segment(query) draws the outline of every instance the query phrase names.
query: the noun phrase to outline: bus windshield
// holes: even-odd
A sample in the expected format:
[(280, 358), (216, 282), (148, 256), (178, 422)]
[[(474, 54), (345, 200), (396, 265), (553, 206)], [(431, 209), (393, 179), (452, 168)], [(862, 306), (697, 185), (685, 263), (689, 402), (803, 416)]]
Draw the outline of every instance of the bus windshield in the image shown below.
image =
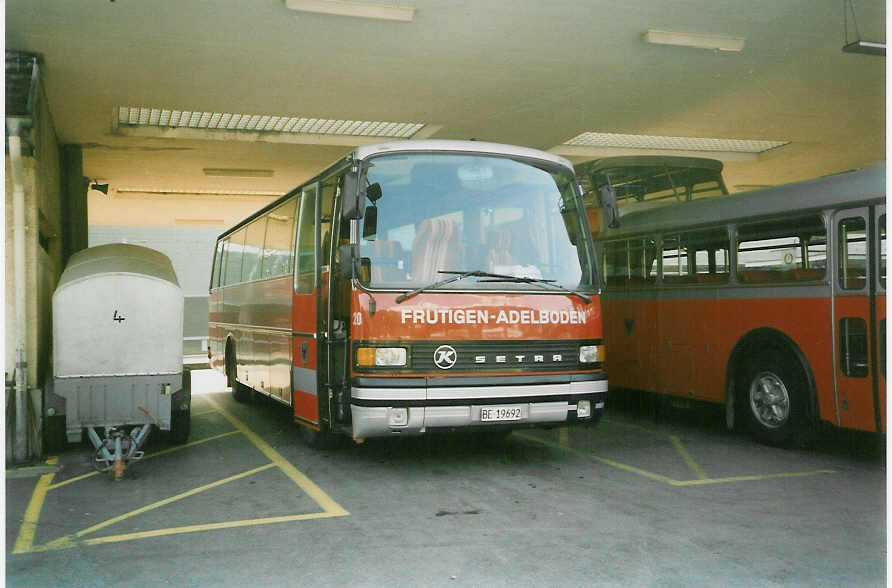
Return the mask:
[(374, 288), (417, 288), (434, 284), (453, 273), (484, 272), (525, 279), (495, 281), (482, 276), (453, 281), (438, 288), (517, 290), (549, 290), (542, 281), (564, 288), (590, 290), (594, 280), (591, 254), (585, 238), (576, 238), (586, 234), (571, 171), (544, 169), (525, 162), (502, 157), (464, 154), (426, 153), (382, 155), (368, 161), (367, 180), (374, 192), (376, 213), (365, 215), (359, 240), (361, 254), (371, 271), (362, 271), (364, 285)]

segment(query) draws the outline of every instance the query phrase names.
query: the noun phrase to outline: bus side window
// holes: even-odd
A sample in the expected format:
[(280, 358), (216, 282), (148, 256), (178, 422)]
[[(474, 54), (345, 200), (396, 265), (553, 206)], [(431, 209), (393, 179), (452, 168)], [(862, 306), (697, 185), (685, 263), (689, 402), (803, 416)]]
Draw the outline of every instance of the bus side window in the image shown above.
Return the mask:
[(668, 284), (685, 283), (692, 283), (696, 280), (693, 275), (691, 264), (693, 260), (689, 258), (687, 246), (683, 243), (680, 235), (664, 235), (663, 240), (662, 254), (663, 266), (663, 282)]
[(859, 317), (841, 319), (839, 332), (840, 340), (840, 351), (841, 369), (844, 375), (850, 377), (865, 377), (869, 376), (868, 362), (867, 325), (864, 319)]
[(656, 255), (656, 246), (654, 240), (645, 238), (646, 239), (634, 239), (629, 241), (628, 246), (628, 266), (629, 284), (633, 287), (639, 287), (655, 285), (657, 272)]
[(826, 233), (822, 219), (816, 215), (795, 219), (784, 219), (744, 225), (739, 228), (738, 257), (737, 271), (742, 282), (817, 280), (824, 277), (826, 262)]
[(838, 263), (840, 287), (844, 289), (857, 290), (864, 288), (866, 284), (866, 271), (867, 267), (866, 250), (866, 224), (863, 218), (859, 217), (842, 219), (838, 225), (839, 247), (839, 254)]
[(214, 263), (210, 287), (212, 289), (216, 288), (220, 286), (220, 282), (221, 268), (223, 260), (223, 253), (226, 240), (219, 240), (217, 243), (214, 258)]
[(315, 287), (315, 221), (316, 199), (316, 187), (312, 186), (303, 192), (300, 203), (298, 221), (296, 255), (296, 292), (303, 294), (312, 293)]
[(242, 267), (242, 281), (245, 282), (257, 280), (261, 278), (261, 260), (264, 244), (267, 221), (267, 216), (264, 215), (250, 223), (247, 227)]
[(226, 266), (224, 278), (224, 285), (230, 285), (241, 282), (242, 261), (244, 248), (245, 229), (243, 228), (229, 237), (226, 258)]
[(268, 278), (291, 274), (293, 261), (294, 225), (296, 199), (292, 198), (271, 211), (268, 216), (266, 236), (264, 244), (262, 266), (262, 278)]
[(603, 270), (605, 275), (606, 285), (608, 289), (622, 287), (627, 283), (629, 274), (628, 251), (626, 241), (614, 241), (604, 243), (604, 266)]
[(730, 274), (730, 241), (726, 227), (692, 232), (682, 236), (683, 242), (686, 247), (693, 262), (692, 272), (696, 275), (695, 280), (699, 283), (727, 282)]
[(334, 201), (338, 186), (339, 177), (327, 179), (322, 185), (320, 203), (321, 208), (320, 213), (320, 220), (321, 254), (320, 265), (325, 266), (331, 264), (332, 232), (333, 224), (332, 226)]

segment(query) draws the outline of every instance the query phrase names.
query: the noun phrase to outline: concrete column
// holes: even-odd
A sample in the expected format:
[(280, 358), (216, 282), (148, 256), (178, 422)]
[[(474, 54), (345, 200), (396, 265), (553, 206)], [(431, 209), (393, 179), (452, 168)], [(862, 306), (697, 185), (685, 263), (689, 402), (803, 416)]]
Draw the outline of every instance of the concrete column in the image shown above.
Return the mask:
[(62, 268), (66, 264), (70, 256), (88, 246), (88, 232), (87, 199), (88, 182), (83, 175), (83, 163), (82, 148), (78, 145), (65, 145), (60, 148), (60, 158), (62, 185)]

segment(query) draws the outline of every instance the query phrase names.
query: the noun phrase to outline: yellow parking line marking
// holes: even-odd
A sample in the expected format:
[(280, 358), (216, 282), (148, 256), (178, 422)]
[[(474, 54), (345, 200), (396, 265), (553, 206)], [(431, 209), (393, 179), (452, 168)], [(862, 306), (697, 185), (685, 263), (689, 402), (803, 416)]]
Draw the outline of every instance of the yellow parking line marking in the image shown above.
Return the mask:
[(822, 475), (835, 474), (839, 471), (830, 469), (801, 472), (794, 472), (737, 476), (720, 478), (701, 478), (693, 480), (677, 480), (610, 459), (579, 451), (570, 447), (563, 447), (559, 444), (526, 433), (514, 432), (515, 436), (570, 453), (591, 460), (653, 480), (677, 487), (743, 482), (787, 478), (808, 477)]
[(235, 417), (218, 405), (212, 399), (208, 398), (208, 402), (217, 407), (221, 414), (234, 426), (238, 429), (265, 455), (274, 463), (307, 494), (327, 513), (333, 516), (346, 516), (350, 513), (332, 499), (319, 487), (297, 469), (272, 447)]
[(275, 464), (271, 463), (211, 483), (156, 502), (127, 513), (118, 516), (75, 533), (75, 537), (81, 537), (99, 530), (108, 526), (158, 508), (220, 486), (252, 475), (265, 470), (275, 467)]
[(198, 445), (230, 436), (241, 433), (241, 431), (235, 430), (208, 437), (195, 441), (161, 450), (150, 454), (146, 454), (143, 459), (149, 459), (190, 448)]
[(833, 474), (838, 473), (837, 470), (818, 470), (803, 472), (780, 473), (768, 474), (739, 476), (722, 478), (712, 478), (695, 480), (679, 481), (672, 480), (672, 486), (689, 486), (726, 483), (766, 480), (772, 479), (804, 477)]
[[(41, 476), (36, 486), (24, 515), (24, 519), (14, 546), (13, 554), (18, 554), (30, 551), (33, 545), (39, 519), (43, 504), (49, 491), (55, 472), (51, 472)], [(58, 457), (51, 457), (46, 462), (47, 465), (56, 465), (58, 462)]]
[(569, 431), (568, 427), (561, 427), (559, 430), (559, 442), (560, 446), (564, 449), (569, 449)]
[(703, 480), (708, 479), (708, 477), (705, 473), (692, 458), (681, 441), (680, 438), (674, 435), (670, 435), (669, 438), (691, 471), (696, 475), (698, 479)]
[(625, 464), (591, 454), (579, 451), (570, 447), (562, 447), (558, 444), (524, 433), (516, 432), (513, 435), (574, 454), (584, 458), (597, 461), (618, 469), (624, 470), (654, 480), (665, 483), (672, 483), (671, 479), (665, 476), (644, 470)]
[(209, 409), (211, 410), (206, 410), (198, 412), (191, 412), (191, 416), (194, 417), (199, 417), (204, 416), (210, 414), (214, 414), (218, 413), (218, 409)]
[[(145, 455), (142, 459), (144, 460), (178, 451), (229, 436), (242, 433), (236, 430), (205, 438), (185, 444), (163, 450), (150, 454)], [(110, 468), (106, 468), (101, 471), (96, 471), (70, 478), (52, 485), (48, 488), (51, 490), (107, 472)]]
[[(208, 399), (217, 412), (223, 415), (237, 430), (231, 431), (147, 455), (143, 459), (155, 457), (239, 433), (243, 434), (269, 459), (270, 463), (151, 504), (113, 518), (73, 534), (61, 537), (41, 546), (34, 546), (34, 539), (41, 510), (48, 491), (99, 474), (94, 472), (66, 480), (57, 484), (52, 484), (55, 471), (41, 477), (33, 494), (13, 553), (42, 552), (76, 547), (80, 545), (94, 545), (186, 533), (344, 516), (349, 513), (244, 424), (213, 401)], [(294, 482), (322, 508), (322, 512), (300, 514), (184, 526), (108, 536), (89, 538), (84, 536), (119, 522), (247, 476), (272, 468), (278, 468)], [(55, 465), (59, 459), (51, 458), (46, 464)]]
[(94, 538), (82, 542), (87, 545), (94, 545), (166, 536), (178, 534), (252, 526), (337, 517), (342, 515), (337, 513), (319, 512), (313, 513), (234, 521), (218, 523), (186, 526), (149, 531)]

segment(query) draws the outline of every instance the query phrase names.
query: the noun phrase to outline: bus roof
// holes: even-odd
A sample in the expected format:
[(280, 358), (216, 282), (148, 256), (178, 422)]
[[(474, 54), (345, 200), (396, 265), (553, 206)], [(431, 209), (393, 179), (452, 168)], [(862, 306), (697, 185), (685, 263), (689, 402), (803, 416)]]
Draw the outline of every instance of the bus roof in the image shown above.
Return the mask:
[(514, 157), (544, 161), (564, 167), (571, 171), (573, 167), (570, 161), (553, 153), (525, 147), (471, 140), (443, 140), (432, 139), (428, 140), (407, 140), (361, 146), (355, 150), (356, 158), (362, 160), (372, 156), (384, 153), (419, 152), (466, 152)]
[(592, 174), (607, 169), (622, 167), (650, 167), (655, 166), (688, 167), (706, 169), (721, 172), (724, 164), (719, 160), (695, 157), (655, 155), (643, 155), (641, 156), (618, 156), (601, 158), (578, 164), (575, 166), (578, 173)]
[(530, 160), (537, 160), (563, 167), (573, 173), (573, 165), (569, 160), (548, 152), (519, 146), (470, 140), (445, 140), (429, 139), (427, 140), (404, 140), (360, 146), (355, 150), (326, 168), (309, 180), (243, 219), (219, 235), (217, 241), (224, 238), (278, 205), (292, 195), (300, 188), (318, 181), (333, 169), (347, 164), (351, 157), (360, 160), (376, 155), (387, 153), (395, 153), (456, 152), (506, 156)]
[(600, 235), (606, 239), (649, 231), (678, 229), (774, 215), (779, 216), (811, 211), (816, 211), (841, 205), (852, 206), (885, 198), (885, 165), (878, 167), (850, 171), (806, 181), (751, 191), (672, 204), (646, 210), (631, 212), (622, 216), (620, 228), (607, 230)]

